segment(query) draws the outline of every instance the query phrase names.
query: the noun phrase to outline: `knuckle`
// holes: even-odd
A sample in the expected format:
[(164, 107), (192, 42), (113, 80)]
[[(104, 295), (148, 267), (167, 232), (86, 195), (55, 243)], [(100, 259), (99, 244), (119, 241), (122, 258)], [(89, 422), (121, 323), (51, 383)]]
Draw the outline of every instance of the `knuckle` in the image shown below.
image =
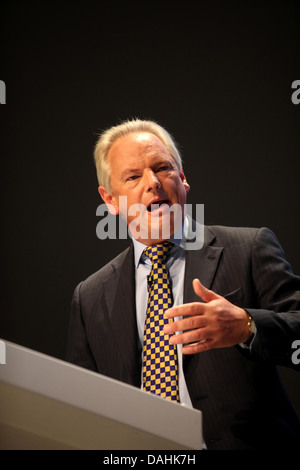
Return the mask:
[(196, 317), (192, 317), (190, 320), (190, 322), (191, 328), (196, 329), (194, 328), (199, 328), (200, 324), (199, 326), (199, 317), (195, 316)]
[(194, 302), (193, 304), (192, 302), (191, 309), (191, 313), (192, 315), (196, 315), (199, 314), (199, 305), (202, 305), (198, 302)]
[(193, 341), (200, 341), (202, 339), (201, 336), (201, 332), (198, 328), (197, 330), (194, 330), (191, 335), (192, 342)]
[(198, 346), (199, 352), (207, 351), (209, 348), (209, 341), (202, 341), (204, 342), (200, 342)]

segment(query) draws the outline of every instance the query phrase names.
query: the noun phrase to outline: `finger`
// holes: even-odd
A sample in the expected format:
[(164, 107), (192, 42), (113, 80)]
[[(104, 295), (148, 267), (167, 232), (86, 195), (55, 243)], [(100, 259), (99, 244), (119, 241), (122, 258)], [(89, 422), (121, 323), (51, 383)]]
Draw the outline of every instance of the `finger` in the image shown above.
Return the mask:
[(200, 316), (193, 316), (186, 318), (181, 319), (174, 321), (172, 321), (168, 324), (164, 326), (164, 333), (167, 334), (173, 334), (179, 331), (193, 330), (195, 329), (202, 328), (206, 326), (207, 322), (206, 318), (202, 315)]
[(204, 304), (200, 302), (193, 302), (185, 304), (184, 304), (167, 309), (164, 313), (165, 317), (168, 318), (173, 318), (182, 316), (199, 315), (203, 315), (206, 309), (205, 304)]
[(205, 329), (198, 329), (196, 330), (192, 330), (190, 331), (172, 335), (169, 339), (170, 343), (173, 344), (181, 344), (186, 345), (190, 344), (197, 343), (204, 340), (204, 336), (206, 332)]
[(203, 340), (195, 343), (189, 344), (182, 346), (182, 354), (188, 355), (195, 354), (206, 351), (210, 349), (211, 349), (212, 340), (208, 339)]
[(204, 301), (206, 302), (210, 302), (214, 300), (220, 299), (221, 297), (213, 291), (208, 289), (205, 287), (203, 285), (199, 280), (200, 279), (194, 279), (193, 281), (193, 285), (194, 291), (198, 297), (199, 297)]

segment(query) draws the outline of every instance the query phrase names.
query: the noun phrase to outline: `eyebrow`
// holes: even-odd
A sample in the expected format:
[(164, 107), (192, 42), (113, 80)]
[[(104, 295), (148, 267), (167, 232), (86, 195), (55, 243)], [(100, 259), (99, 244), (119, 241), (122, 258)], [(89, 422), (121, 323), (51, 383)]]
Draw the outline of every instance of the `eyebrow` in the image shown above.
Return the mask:
[[(175, 160), (171, 157), (171, 160), (170, 160), (164, 156), (159, 156), (156, 161), (154, 161), (152, 166), (155, 168), (162, 164), (166, 164), (166, 163), (170, 162), (176, 166), (176, 164)], [(126, 179), (126, 177), (134, 173), (142, 171), (140, 168), (127, 168), (129, 169), (125, 169), (121, 175), (121, 180)]]

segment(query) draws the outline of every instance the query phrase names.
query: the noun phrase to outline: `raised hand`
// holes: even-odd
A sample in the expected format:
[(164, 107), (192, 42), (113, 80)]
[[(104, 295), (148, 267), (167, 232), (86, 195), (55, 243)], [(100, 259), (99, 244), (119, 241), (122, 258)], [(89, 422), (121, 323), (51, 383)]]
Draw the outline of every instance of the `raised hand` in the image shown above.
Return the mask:
[(193, 285), (194, 291), (204, 302), (195, 302), (179, 305), (166, 310), (165, 314), (166, 318), (184, 317), (169, 324), (164, 328), (164, 333), (172, 335), (169, 341), (174, 344), (183, 344), (182, 351), (183, 354), (193, 354), (215, 348), (219, 348), (233, 346), (240, 343), (246, 342), (250, 335), (248, 326), (249, 316), (245, 310), (231, 303), (223, 297), (204, 287), (198, 279), (193, 279)]

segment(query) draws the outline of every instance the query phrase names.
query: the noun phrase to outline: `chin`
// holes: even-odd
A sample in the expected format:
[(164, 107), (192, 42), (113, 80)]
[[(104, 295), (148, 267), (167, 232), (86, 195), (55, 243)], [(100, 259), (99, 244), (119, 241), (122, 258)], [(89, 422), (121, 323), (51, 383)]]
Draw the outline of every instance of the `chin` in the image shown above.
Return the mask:
[(180, 213), (176, 214), (172, 212), (164, 210), (155, 212), (157, 213), (141, 212), (139, 216), (130, 221), (129, 228), (133, 238), (147, 245), (154, 245), (170, 238), (173, 234), (179, 230), (182, 225), (182, 217)]

